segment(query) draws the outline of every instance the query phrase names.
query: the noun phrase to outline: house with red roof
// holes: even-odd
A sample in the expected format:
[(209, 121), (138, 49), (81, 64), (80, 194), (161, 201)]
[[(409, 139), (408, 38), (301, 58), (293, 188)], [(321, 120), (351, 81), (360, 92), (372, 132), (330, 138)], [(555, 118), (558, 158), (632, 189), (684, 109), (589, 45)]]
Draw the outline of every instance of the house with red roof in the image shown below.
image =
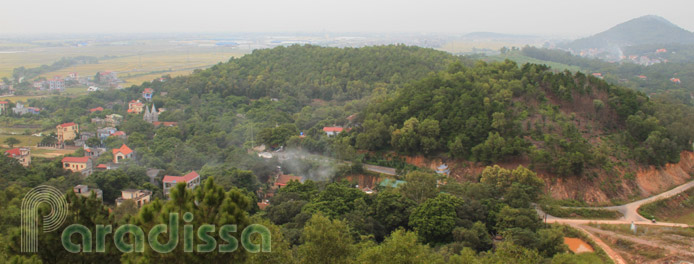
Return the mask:
[(0, 115), (1, 115), (7, 111), (9, 103), (6, 101), (0, 101)]
[(289, 182), (294, 181), (303, 182), (304, 178), (300, 176), (290, 175), (280, 174), (280, 175), (276, 177), (275, 181), (272, 188), (274, 189), (278, 189), (287, 185)]
[(90, 109), (90, 113), (99, 112), (101, 112), (105, 109), (102, 107), (96, 107), (98, 108), (94, 108)]
[(77, 136), (79, 132), (79, 127), (76, 123), (72, 122), (67, 123), (61, 124), (56, 127), (57, 131), (57, 137), (58, 141), (62, 143), (62, 142), (70, 140), (74, 140)]
[(28, 148), (14, 148), (6, 151), (5, 150), (5, 154), (9, 157), (11, 157), (18, 160), (20, 164), (21, 164), (25, 167), (29, 166), (31, 162), (30, 149)]
[(117, 164), (123, 160), (132, 158), (133, 154), (133, 150), (130, 149), (127, 145), (123, 144), (120, 148), (112, 150), (113, 154), (113, 162)]
[(126, 139), (127, 137), (125, 132), (123, 131), (117, 131), (112, 134), (109, 136), (114, 136), (122, 139)]
[(681, 83), (681, 80), (678, 78), (674, 78), (674, 77), (669, 80), (674, 83), (679, 84)]
[(164, 195), (168, 197), (172, 188), (174, 188), (177, 184), (181, 183), (185, 183), (187, 189), (193, 189), (199, 185), (200, 185), (201, 181), (200, 175), (195, 171), (193, 171), (183, 176), (175, 176), (165, 175), (162, 181), (164, 191)]
[(134, 101), (136, 100), (131, 100), (133, 101), (129, 102), (127, 113), (137, 114), (141, 114), (143, 111), (145, 106), (144, 105), (140, 100)]
[(328, 136), (334, 136), (342, 132), (343, 130), (343, 128), (341, 127), (324, 127), (323, 130), (326, 134)]
[(88, 157), (64, 157), (62, 160), (63, 168), (67, 170), (74, 172), (81, 172), (83, 175), (88, 176), (92, 173), (92, 160)]
[(151, 101), (154, 91), (152, 88), (145, 88), (142, 94), (143, 98), (148, 101)]
[(152, 123), (154, 126), (156, 128), (161, 126), (166, 127), (174, 127), (178, 126), (178, 123), (176, 122), (161, 122), (157, 121)]

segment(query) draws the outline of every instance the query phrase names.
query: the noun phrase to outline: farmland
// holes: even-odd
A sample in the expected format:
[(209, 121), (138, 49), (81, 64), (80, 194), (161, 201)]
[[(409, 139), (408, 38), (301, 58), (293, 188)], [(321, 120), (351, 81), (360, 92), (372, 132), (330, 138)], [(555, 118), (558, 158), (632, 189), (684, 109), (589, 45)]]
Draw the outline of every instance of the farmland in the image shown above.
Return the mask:
[(76, 65), (56, 71), (42, 74), (43, 77), (64, 76), (69, 72), (76, 72), (81, 76), (91, 76), (100, 71), (116, 71), (124, 82), (124, 87), (143, 82), (168, 74), (172, 76), (186, 75), (196, 69), (205, 68), (220, 62), (227, 62), (229, 58), (244, 55), (246, 51), (231, 47), (202, 47), (190, 45), (180, 45), (158, 40), (142, 40), (124, 44), (96, 44), (92, 46), (79, 47), (75, 46), (42, 46), (43, 42), (21, 43), (14, 43), (0, 42), (0, 77), (11, 77), (13, 69), (22, 66), (28, 68), (52, 63), (63, 57), (86, 56), (93, 56), (99, 58), (99, 64), (88, 64)]

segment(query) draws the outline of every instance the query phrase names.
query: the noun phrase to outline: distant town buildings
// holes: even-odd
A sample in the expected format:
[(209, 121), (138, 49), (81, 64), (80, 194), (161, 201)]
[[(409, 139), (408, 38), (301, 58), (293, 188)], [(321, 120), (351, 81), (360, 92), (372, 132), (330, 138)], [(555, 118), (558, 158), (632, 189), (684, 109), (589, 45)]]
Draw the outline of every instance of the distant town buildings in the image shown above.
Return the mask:
[(136, 114), (140, 114), (143, 112), (145, 105), (139, 100), (133, 100), (128, 104), (128, 108), (127, 112), (129, 113)]
[(79, 127), (76, 123), (72, 122), (68, 123), (61, 124), (56, 127), (57, 131), (57, 138), (60, 143), (62, 143), (65, 141), (74, 140), (79, 132)]
[(5, 151), (5, 154), (9, 157), (16, 159), (21, 164), (25, 167), (28, 167), (31, 163), (31, 159), (30, 150), (31, 149), (22, 147), (23, 148), (15, 148)]
[(138, 208), (139, 208), (151, 201), (152, 192), (148, 190), (126, 189), (121, 191), (121, 197), (117, 198), (115, 202), (117, 206), (120, 206), (124, 201), (129, 200), (133, 200)]
[(193, 171), (183, 176), (173, 176), (165, 175), (162, 181), (163, 185), (164, 195), (168, 197), (170, 193), (171, 189), (179, 183), (186, 183), (186, 187), (189, 189), (193, 189), (199, 185), (201, 181), (200, 176), (197, 172)]
[(92, 192), (96, 193), (95, 194), (98, 199), (103, 199), (103, 193), (101, 189), (91, 189), (91, 191), (87, 185), (75, 185), (77, 186), (73, 187), (73, 192), (77, 195), (79, 195), (85, 197), (90, 197)]
[(64, 169), (69, 170), (73, 172), (81, 172), (85, 176), (89, 176), (92, 172), (92, 160), (88, 157), (65, 157), (62, 159), (63, 167)]
[(127, 145), (123, 144), (120, 148), (112, 150), (113, 154), (113, 162), (117, 164), (121, 162), (125, 159), (129, 159), (133, 157), (133, 152)]

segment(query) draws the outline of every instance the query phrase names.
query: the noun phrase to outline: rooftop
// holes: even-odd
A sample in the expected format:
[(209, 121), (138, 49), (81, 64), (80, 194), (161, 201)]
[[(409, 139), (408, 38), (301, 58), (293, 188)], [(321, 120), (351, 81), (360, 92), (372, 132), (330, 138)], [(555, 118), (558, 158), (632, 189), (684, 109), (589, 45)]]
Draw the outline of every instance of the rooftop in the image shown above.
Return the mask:
[(112, 150), (114, 155), (120, 152), (121, 153), (125, 155), (131, 154), (133, 152), (127, 145), (123, 144), (120, 148)]
[(183, 176), (175, 176), (165, 175), (162, 181), (164, 182), (173, 183), (184, 182), (188, 182), (200, 176), (199, 175), (196, 171), (195, 171), (193, 171)]
[(343, 128), (341, 127), (325, 127), (323, 128), (324, 132), (342, 132), (343, 130)]
[(59, 125), (59, 126), (64, 128), (67, 127), (75, 126), (77, 124), (73, 122), (68, 122), (70, 123), (64, 123)]
[(303, 182), (303, 177), (299, 176), (289, 175), (285, 175), (283, 174), (279, 176), (275, 182), (275, 185), (282, 186), (283, 186), (287, 185), (290, 181), (294, 180), (296, 181)]

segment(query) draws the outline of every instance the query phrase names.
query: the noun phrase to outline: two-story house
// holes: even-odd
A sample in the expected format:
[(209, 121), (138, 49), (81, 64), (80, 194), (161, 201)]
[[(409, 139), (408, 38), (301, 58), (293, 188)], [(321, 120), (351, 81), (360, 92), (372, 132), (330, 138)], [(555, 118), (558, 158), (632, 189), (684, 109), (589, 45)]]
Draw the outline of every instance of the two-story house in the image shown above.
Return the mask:
[(77, 136), (79, 132), (79, 127), (76, 123), (72, 122), (68, 123), (61, 124), (56, 127), (57, 131), (57, 137), (58, 141), (62, 143), (62, 142), (70, 140), (74, 140)]
[(200, 176), (197, 172), (193, 171), (183, 176), (171, 176), (167, 175), (163, 178), (162, 183), (163, 183), (164, 195), (168, 197), (172, 188), (173, 188), (179, 183), (185, 183), (188, 189), (193, 189), (199, 185), (201, 181)]

